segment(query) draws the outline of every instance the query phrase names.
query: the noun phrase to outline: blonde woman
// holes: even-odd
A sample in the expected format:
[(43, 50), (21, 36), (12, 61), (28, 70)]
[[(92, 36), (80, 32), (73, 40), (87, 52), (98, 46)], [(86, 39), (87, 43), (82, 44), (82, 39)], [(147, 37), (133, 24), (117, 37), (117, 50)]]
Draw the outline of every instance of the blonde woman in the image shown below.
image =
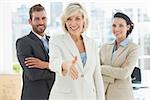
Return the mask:
[(66, 8), (63, 14), (62, 19), (62, 26), (66, 34), (54, 37), (52, 37), (49, 44), (51, 49), (50, 56), (50, 60), (51, 64), (50, 65), (50, 69), (55, 72), (56, 72), (56, 79), (50, 95), (50, 100), (104, 100), (104, 90), (102, 78), (100, 69), (98, 53), (96, 45), (93, 40), (89, 38), (83, 34), (86, 30), (88, 26), (88, 21), (86, 12), (83, 8), (79, 3), (70, 3)]
[[(105, 100), (104, 91), (103, 81), (102, 79), (99, 58), (98, 53), (98, 49), (96, 46), (95, 42), (84, 34), (88, 26), (88, 21), (86, 12), (83, 8), (79, 3), (70, 3), (66, 8), (63, 14), (62, 19), (62, 26), (66, 34), (65, 34), (58, 36), (52, 37), (50, 40), (50, 45), (49, 43), (50, 51), (50, 60), (49, 69), (52, 71), (56, 72), (56, 79), (51, 91), (49, 98), (49, 100)], [(44, 69), (48, 69), (47, 63), (38, 61), (33, 60), (28, 60), (28, 62), (32, 62), (35, 66), (30, 65), (30, 68), (35, 68), (33, 67)]]

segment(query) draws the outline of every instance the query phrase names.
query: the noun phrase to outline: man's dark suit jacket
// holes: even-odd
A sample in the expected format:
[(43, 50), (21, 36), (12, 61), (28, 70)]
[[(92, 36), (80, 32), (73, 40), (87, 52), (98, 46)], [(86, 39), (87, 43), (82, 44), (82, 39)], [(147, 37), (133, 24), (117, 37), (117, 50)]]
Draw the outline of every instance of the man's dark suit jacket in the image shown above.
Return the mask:
[[(24, 62), (26, 57), (35, 57), (40, 59), (41, 60), (49, 62), (49, 58), (48, 53), (44, 48), (44, 44), (43, 46), (42, 42), (34, 33), (30, 32), (30, 34), (21, 38), (17, 40), (16, 44), (17, 54), (18, 59), (22, 67), (23, 71), (23, 76), (22, 74), (23, 80), (23, 87), (22, 91), (21, 100), (48, 100), (49, 95), (55, 79), (55, 73), (50, 71), (51, 70), (46, 69), (30, 68), (26, 67)], [(49, 38), (47, 35), (46, 37), (49, 42)]]

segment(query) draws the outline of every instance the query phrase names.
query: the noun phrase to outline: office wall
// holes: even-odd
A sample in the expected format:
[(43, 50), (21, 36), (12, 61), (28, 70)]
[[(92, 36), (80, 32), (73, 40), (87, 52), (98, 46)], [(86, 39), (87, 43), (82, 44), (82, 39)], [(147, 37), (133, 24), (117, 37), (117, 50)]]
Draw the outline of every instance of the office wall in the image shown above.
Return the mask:
[(10, 3), (0, 3), (0, 10), (1, 14), (0, 19), (0, 73), (12, 73), (12, 51), (11, 53), (12, 49), (12, 34), (13, 36), (12, 30), (12, 26), (11, 28), (12, 24), (11, 22), (12, 18), (11, 20), (12, 13), (11, 15), (12, 8)]

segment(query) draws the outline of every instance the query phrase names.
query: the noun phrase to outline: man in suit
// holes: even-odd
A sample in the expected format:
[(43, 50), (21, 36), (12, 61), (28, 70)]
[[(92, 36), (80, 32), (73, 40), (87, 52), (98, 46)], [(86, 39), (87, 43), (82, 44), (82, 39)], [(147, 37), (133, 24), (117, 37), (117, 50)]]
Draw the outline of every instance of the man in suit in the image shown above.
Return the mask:
[[(50, 71), (49, 69), (30, 68), (30, 66), (44, 66), (48, 66), (49, 62), (49, 58), (48, 53), (49, 52), (48, 47), (49, 36), (45, 35), (45, 33), (44, 32), (47, 26), (47, 20), (45, 8), (42, 5), (38, 4), (31, 7), (29, 13), (30, 16), (29, 23), (32, 27), (32, 31), (27, 35), (17, 40), (16, 44), (17, 54), (18, 59), (22, 67), (23, 71), (23, 86), (22, 91), (21, 100), (48, 100), (49, 95), (55, 79), (55, 73)], [(44, 44), (41, 39), (44, 38), (45, 40)], [(29, 59), (31, 60), (28, 60)], [(35, 61), (32, 61), (33, 60)], [(40, 62), (40, 65), (39, 64)]]

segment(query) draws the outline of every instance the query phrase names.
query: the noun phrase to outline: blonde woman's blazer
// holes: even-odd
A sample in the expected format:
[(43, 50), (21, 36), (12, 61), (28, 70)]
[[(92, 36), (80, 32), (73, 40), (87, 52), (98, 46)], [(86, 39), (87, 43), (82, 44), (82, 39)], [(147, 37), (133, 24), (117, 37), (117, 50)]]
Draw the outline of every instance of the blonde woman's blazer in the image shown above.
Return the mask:
[[(100, 49), (100, 55), (101, 71), (104, 83), (105, 95), (106, 100), (134, 100), (132, 88), (131, 77), (131, 75), (137, 61), (139, 53), (139, 47), (135, 44), (131, 42), (129, 42), (129, 43), (126, 47), (122, 47), (120, 46), (112, 58), (112, 53), (114, 44), (112, 43), (107, 43), (103, 45)], [(126, 68), (121, 68), (121, 66), (125, 61), (126, 59), (128, 62), (128, 66), (124, 67)]]
[[(101, 68), (100, 66), (98, 53), (98, 49), (95, 44), (94, 41), (82, 34), (87, 56), (87, 58), (85, 66), (83, 66), (78, 48), (77, 48), (70, 35), (69, 34), (65, 34), (63, 35), (58, 36), (50, 38), (50, 62), (51, 70), (55, 72), (56, 72), (56, 79), (50, 95), (50, 100), (105, 100), (104, 89), (103, 82), (100, 69)], [(62, 77), (61, 69), (62, 63), (65, 61), (71, 62), (74, 56), (77, 56), (77, 67), (79, 74), (79, 76), (77, 80), (72, 80), (70, 76), (69, 75), (63, 76)]]

